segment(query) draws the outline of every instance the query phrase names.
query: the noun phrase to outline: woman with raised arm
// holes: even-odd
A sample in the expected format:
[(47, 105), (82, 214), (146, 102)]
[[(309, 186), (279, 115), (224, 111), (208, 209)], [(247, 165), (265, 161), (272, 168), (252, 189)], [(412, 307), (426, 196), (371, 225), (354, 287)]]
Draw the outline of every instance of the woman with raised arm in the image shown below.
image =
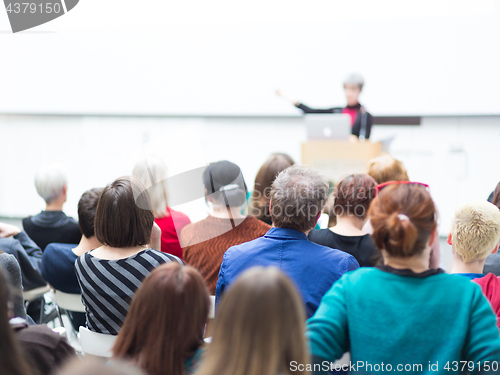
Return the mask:
[(360, 95), (364, 85), (364, 80), (362, 76), (358, 74), (351, 74), (344, 80), (343, 85), (345, 95), (347, 103), (346, 107), (336, 107), (324, 109), (314, 109), (307, 106), (295, 99), (289, 96), (280, 90), (277, 90), (277, 94), (294, 105), (305, 113), (324, 113), (328, 114), (335, 113), (344, 113), (349, 115), (351, 119), (352, 135), (355, 140), (359, 139), (362, 140), (369, 139), (373, 122), (373, 118), (359, 102), (359, 95)]
[(491, 368), (491, 363), (500, 359), (500, 341), (495, 317), (479, 286), (458, 275), (447, 275), (442, 269), (429, 269), (431, 245), (436, 235), (437, 218), (435, 206), (426, 185), (402, 181), (379, 185), (368, 214), (373, 227), (373, 238), (382, 255), (384, 264), (375, 268), (363, 268), (345, 275), (325, 295), (316, 313), (308, 322), (308, 335), (315, 362), (334, 361), (347, 352), (351, 352), (351, 363), (364, 365), (356, 367), (357, 373), (363, 374), (381, 371), (397, 371), (402, 369), (413, 374), (433, 373), (438, 374), (459, 374), (462, 370), (455, 363), (471, 364), (466, 368), (473, 374), (484, 374), (483, 370), (494, 369), (490, 374), (497, 373), (498, 367)]

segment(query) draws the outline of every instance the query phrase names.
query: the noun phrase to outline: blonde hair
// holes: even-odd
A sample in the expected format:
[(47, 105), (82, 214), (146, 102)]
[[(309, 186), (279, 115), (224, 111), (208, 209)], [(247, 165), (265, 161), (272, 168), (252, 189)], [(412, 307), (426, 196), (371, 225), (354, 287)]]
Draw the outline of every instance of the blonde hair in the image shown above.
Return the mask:
[(379, 184), (390, 181), (408, 181), (409, 179), (407, 171), (402, 162), (398, 160), (387, 154), (385, 154), (370, 160), (367, 174), (369, 175)]
[(150, 196), (152, 208), (155, 218), (162, 218), (167, 216), (167, 208), (168, 204), (167, 195), (167, 167), (163, 160), (157, 156), (150, 156), (139, 161), (135, 166), (133, 170), (132, 175), (138, 178), (146, 187)]
[[(223, 296), (216, 312), (212, 342), (207, 349), (205, 356), (197, 375), (261, 375), (292, 374), (289, 363), (295, 361), (300, 364), (309, 364), (309, 356), (305, 338), (305, 315), (303, 303), (294, 285), (286, 275), (276, 268), (255, 267), (244, 272)], [(294, 371), (293, 374), (307, 374), (307, 371)]]
[(464, 263), (483, 260), (489, 255), (500, 240), (500, 210), (494, 205), (486, 201), (471, 201), (461, 206), (456, 210), (453, 218), (450, 232), (452, 239), (453, 249), (461, 258)]

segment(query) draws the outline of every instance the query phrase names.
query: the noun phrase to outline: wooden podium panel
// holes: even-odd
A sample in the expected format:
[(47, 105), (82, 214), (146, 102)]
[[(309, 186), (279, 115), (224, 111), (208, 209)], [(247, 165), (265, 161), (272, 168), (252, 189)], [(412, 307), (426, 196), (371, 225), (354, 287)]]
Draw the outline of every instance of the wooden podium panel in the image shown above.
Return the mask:
[(316, 169), (330, 180), (336, 183), (345, 175), (355, 173), (366, 173), (368, 161), (380, 155), (382, 150), (382, 144), (379, 142), (374, 143), (370, 142), (326, 141), (317, 140), (319, 141), (308, 141), (302, 144), (302, 163), (310, 166)]

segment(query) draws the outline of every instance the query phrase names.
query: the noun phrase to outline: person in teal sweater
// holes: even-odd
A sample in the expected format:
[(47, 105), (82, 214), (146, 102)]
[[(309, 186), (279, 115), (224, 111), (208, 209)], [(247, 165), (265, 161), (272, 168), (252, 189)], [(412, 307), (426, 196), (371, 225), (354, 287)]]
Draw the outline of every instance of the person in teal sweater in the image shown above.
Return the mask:
[(374, 268), (365, 268), (347, 273), (325, 294), (315, 315), (309, 319), (307, 332), (314, 361), (314, 373), (326, 373), (328, 369), (340, 370), (332, 364), (346, 352), (351, 353), (351, 363), (342, 369), (358, 374), (393, 372), (417, 374), (500, 374), (500, 340), (495, 317), (479, 286), (458, 275), (449, 275), (440, 270), (429, 269), (431, 246), (436, 236), (436, 209), (426, 185), (404, 182), (379, 185), (376, 197), (370, 206), (369, 215), (373, 228), (373, 238), (383, 257), (384, 265)]

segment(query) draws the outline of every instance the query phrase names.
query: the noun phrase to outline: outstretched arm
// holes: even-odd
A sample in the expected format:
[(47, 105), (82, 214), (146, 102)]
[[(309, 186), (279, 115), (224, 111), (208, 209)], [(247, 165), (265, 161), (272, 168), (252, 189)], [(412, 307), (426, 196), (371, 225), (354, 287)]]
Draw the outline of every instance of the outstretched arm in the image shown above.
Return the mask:
[(297, 106), (301, 103), (299, 101), (294, 98), (290, 96), (284, 92), (278, 89), (277, 91), (276, 89), (276, 94), (284, 99), (288, 101), (292, 104), (296, 106)]
[(298, 108), (302, 110), (305, 113), (335, 113), (336, 111), (340, 112), (342, 110), (337, 108), (319, 109), (314, 109), (307, 106), (303, 104), (294, 98), (291, 97), (285, 93), (280, 90), (276, 90), (276, 94), (281, 97), (288, 101)]

